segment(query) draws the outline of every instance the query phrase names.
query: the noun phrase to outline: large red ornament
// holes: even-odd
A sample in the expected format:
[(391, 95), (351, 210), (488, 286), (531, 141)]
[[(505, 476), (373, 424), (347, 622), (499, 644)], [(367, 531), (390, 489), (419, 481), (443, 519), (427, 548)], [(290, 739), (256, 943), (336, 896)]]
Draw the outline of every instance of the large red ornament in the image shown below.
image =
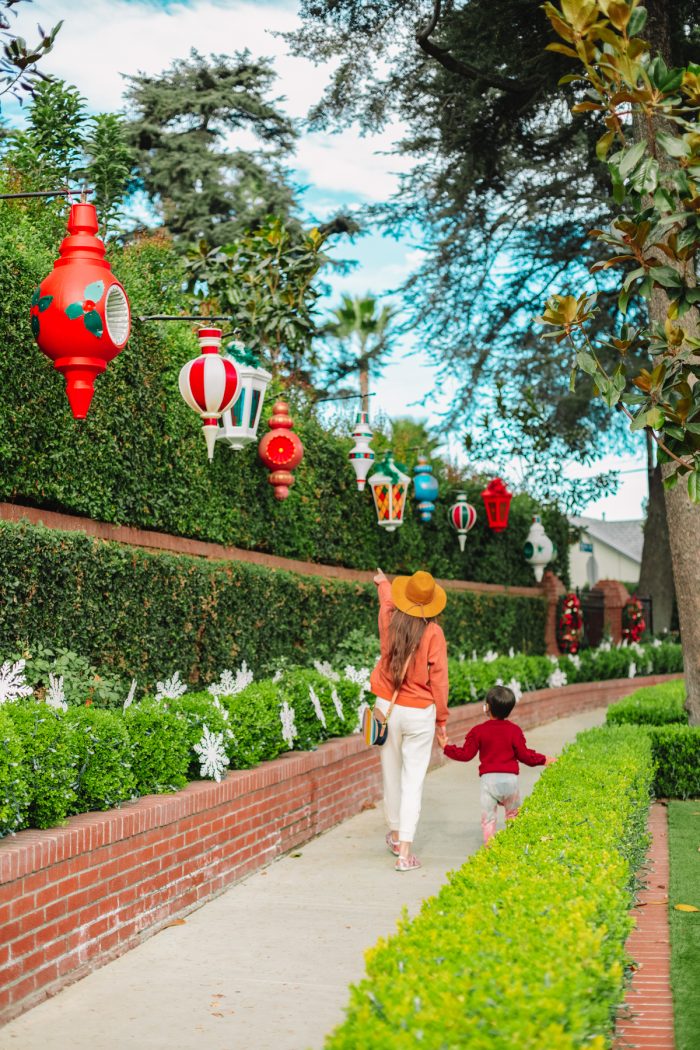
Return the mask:
[(489, 527), (495, 532), (505, 531), (508, 523), (509, 509), (512, 496), (501, 478), (494, 478), (481, 493), (484, 503)]
[(201, 416), (209, 460), (212, 460), (218, 429), (218, 419), (233, 403), (239, 387), (238, 372), (232, 360), (219, 354), (223, 331), (218, 328), (201, 328), (197, 334), (201, 350), (200, 356), (186, 363), (180, 371), (179, 380), (180, 393), (187, 404)]
[(105, 256), (105, 245), (96, 235), (99, 229), (95, 208), (91, 203), (72, 204), (68, 222), (68, 236), (62, 241), (54, 268), (34, 292), (31, 305), (31, 326), (39, 349), (54, 361), (54, 367), (65, 376), (67, 394), (73, 415), (78, 420), (86, 417), (94, 391), (94, 379), (126, 345), (130, 332), (130, 308), (124, 289), (112, 273)]
[(294, 482), (294, 475), (290, 472), (301, 463), (304, 453), (303, 445), (297, 434), (292, 431), (293, 422), (290, 416), (287, 402), (277, 401), (273, 408), (273, 414), (269, 422), (270, 432), (263, 436), (258, 449), (260, 458), (271, 472), (268, 478), (269, 483), (273, 485), (275, 498), (281, 501), (289, 496), (289, 488)]

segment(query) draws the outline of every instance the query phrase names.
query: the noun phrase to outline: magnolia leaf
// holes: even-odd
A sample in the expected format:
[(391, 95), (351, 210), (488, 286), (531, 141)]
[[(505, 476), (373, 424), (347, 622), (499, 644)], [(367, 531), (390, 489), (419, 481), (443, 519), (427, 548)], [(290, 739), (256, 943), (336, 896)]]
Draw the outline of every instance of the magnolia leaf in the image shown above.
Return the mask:
[[(550, 51), (557, 52), (578, 60), (577, 52), (572, 48), (564, 44), (556, 42), (558, 43), (552, 43), (546, 46), (545, 50)], [(572, 75), (570, 79), (575, 79)]]
[(646, 8), (640, 6), (635, 8), (632, 12), (630, 16), (627, 28), (628, 37), (634, 37), (643, 30), (647, 20), (647, 12)]
[(615, 139), (615, 131), (609, 130), (596, 142), (596, 156), (600, 161), (604, 161), (611, 146)]
[(674, 158), (679, 158), (687, 156), (690, 152), (688, 144), (681, 138), (659, 130), (656, 135), (657, 142), (659, 143), (668, 155)]
[(65, 310), (66, 315), (71, 319), (75, 319), (83, 315), (83, 311), (82, 302), (75, 302), (70, 304)]
[(576, 361), (579, 367), (585, 372), (590, 375), (595, 375), (598, 369), (596, 362), (592, 355), (583, 350), (579, 350), (576, 355)]
[(100, 315), (94, 310), (90, 310), (84, 316), (84, 322), (85, 326), (96, 338), (100, 338), (103, 333), (103, 325)]
[(679, 273), (673, 267), (664, 265), (665, 266), (657, 266), (649, 268), (649, 275), (655, 283), (659, 284), (666, 288), (678, 288), (682, 287), (682, 279)]
[(628, 176), (637, 166), (640, 162), (644, 154), (647, 147), (646, 141), (643, 140), (635, 144), (624, 152), (619, 165), (619, 174), (622, 179)]
[(87, 285), (84, 291), (84, 300), (89, 300), (97, 304), (104, 292), (104, 282), (99, 280)]
[(674, 910), (685, 912), (699, 912), (700, 910), (699, 908), (692, 905), (684, 904), (683, 903), (674, 905)]
[(693, 472), (688, 475), (688, 492), (691, 502), (696, 503), (700, 503), (700, 474), (696, 471)]

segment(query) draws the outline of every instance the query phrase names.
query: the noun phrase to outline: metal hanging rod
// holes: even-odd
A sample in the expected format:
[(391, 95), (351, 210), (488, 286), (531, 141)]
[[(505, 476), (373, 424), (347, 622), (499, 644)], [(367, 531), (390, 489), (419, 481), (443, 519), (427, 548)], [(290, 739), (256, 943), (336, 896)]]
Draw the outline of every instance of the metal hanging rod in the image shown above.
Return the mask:
[(7, 200), (14, 199), (37, 198), (47, 198), (61, 196), (66, 196), (71, 197), (79, 195), (84, 198), (95, 191), (85, 188), (81, 190), (62, 189), (50, 191), (32, 191), (4, 194), (0, 194), (0, 199)]
[(189, 322), (196, 321), (200, 322), (231, 321), (235, 319), (230, 316), (213, 316), (209, 317), (200, 315), (143, 315), (136, 318), (141, 322), (155, 321), (162, 322), (187, 321)]
[(362, 399), (376, 396), (374, 392), (366, 395), (358, 394), (350, 394), (327, 397), (319, 398), (314, 401), (314, 404), (325, 402), (330, 402), (339, 400)]

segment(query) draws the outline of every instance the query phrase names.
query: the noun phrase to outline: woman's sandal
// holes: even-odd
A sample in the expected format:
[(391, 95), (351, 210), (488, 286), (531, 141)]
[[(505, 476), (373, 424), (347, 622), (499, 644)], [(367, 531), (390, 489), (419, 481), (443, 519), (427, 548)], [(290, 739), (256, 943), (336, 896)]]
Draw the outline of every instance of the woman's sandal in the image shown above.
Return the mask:
[(393, 855), (398, 856), (399, 854), (399, 841), (392, 838), (392, 832), (388, 831), (385, 840), (388, 848), (392, 853)]
[(395, 870), (401, 872), (413, 870), (421, 867), (421, 863), (416, 856), (411, 854), (407, 857), (398, 856), (395, 865)]

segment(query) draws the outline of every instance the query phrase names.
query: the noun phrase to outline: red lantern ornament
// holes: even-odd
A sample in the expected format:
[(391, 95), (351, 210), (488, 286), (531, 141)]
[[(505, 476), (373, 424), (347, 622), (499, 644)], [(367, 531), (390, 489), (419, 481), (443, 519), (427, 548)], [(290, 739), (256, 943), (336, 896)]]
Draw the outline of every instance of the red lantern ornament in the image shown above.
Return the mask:
[(218, 419), (233, 403), (239, 387), (238, 372), (232, 360), (219, 354), (223, 330), (216, 328), (202, 328), (197, 333), (201, 349), (200, 356), (186, 363), (180, 371), (179, 380), (180, 393), (187, 404), (202, 417), (203, 429), (209, 460), (212, 460), (218, 429)]
[(509, 509), (512, 496), (501, 478), (494, 478), (481, 493), (484, 503), (489, 527), (495, 532), (505, 531), (508, 523)]
[(279, 400), (273, 407), (273, 414), (269, 422), (270, 432), (263, 436), (258, 449), (260, 458), (270, 472), (268, 482), (273, 485), (275, 498), (281, 501), (289, 496), (289, 488), (295, 480), (291, 471), (301, 463), (304, 453), (303, 445), (297, 434), (292, 431), (293, 422), (290, 416), (287, 403)]
[(31, 306), (31, 327), (40, 350), (54, 361), (54, 367), (66, 377), (66, 393), (75, 419), (85, 419), (93, 396), (95, 377), (105, 371), (107, 365), (127, 344), (131, 324), (129, 303), (123, 287), (112, 273), (105, 256), (105, 244), (96, 236), (99, 228), (94, 204), (80, 203), (71, 206), (68, 224), (68, 235), (63, 241), (53, 270), (34, 291)]

